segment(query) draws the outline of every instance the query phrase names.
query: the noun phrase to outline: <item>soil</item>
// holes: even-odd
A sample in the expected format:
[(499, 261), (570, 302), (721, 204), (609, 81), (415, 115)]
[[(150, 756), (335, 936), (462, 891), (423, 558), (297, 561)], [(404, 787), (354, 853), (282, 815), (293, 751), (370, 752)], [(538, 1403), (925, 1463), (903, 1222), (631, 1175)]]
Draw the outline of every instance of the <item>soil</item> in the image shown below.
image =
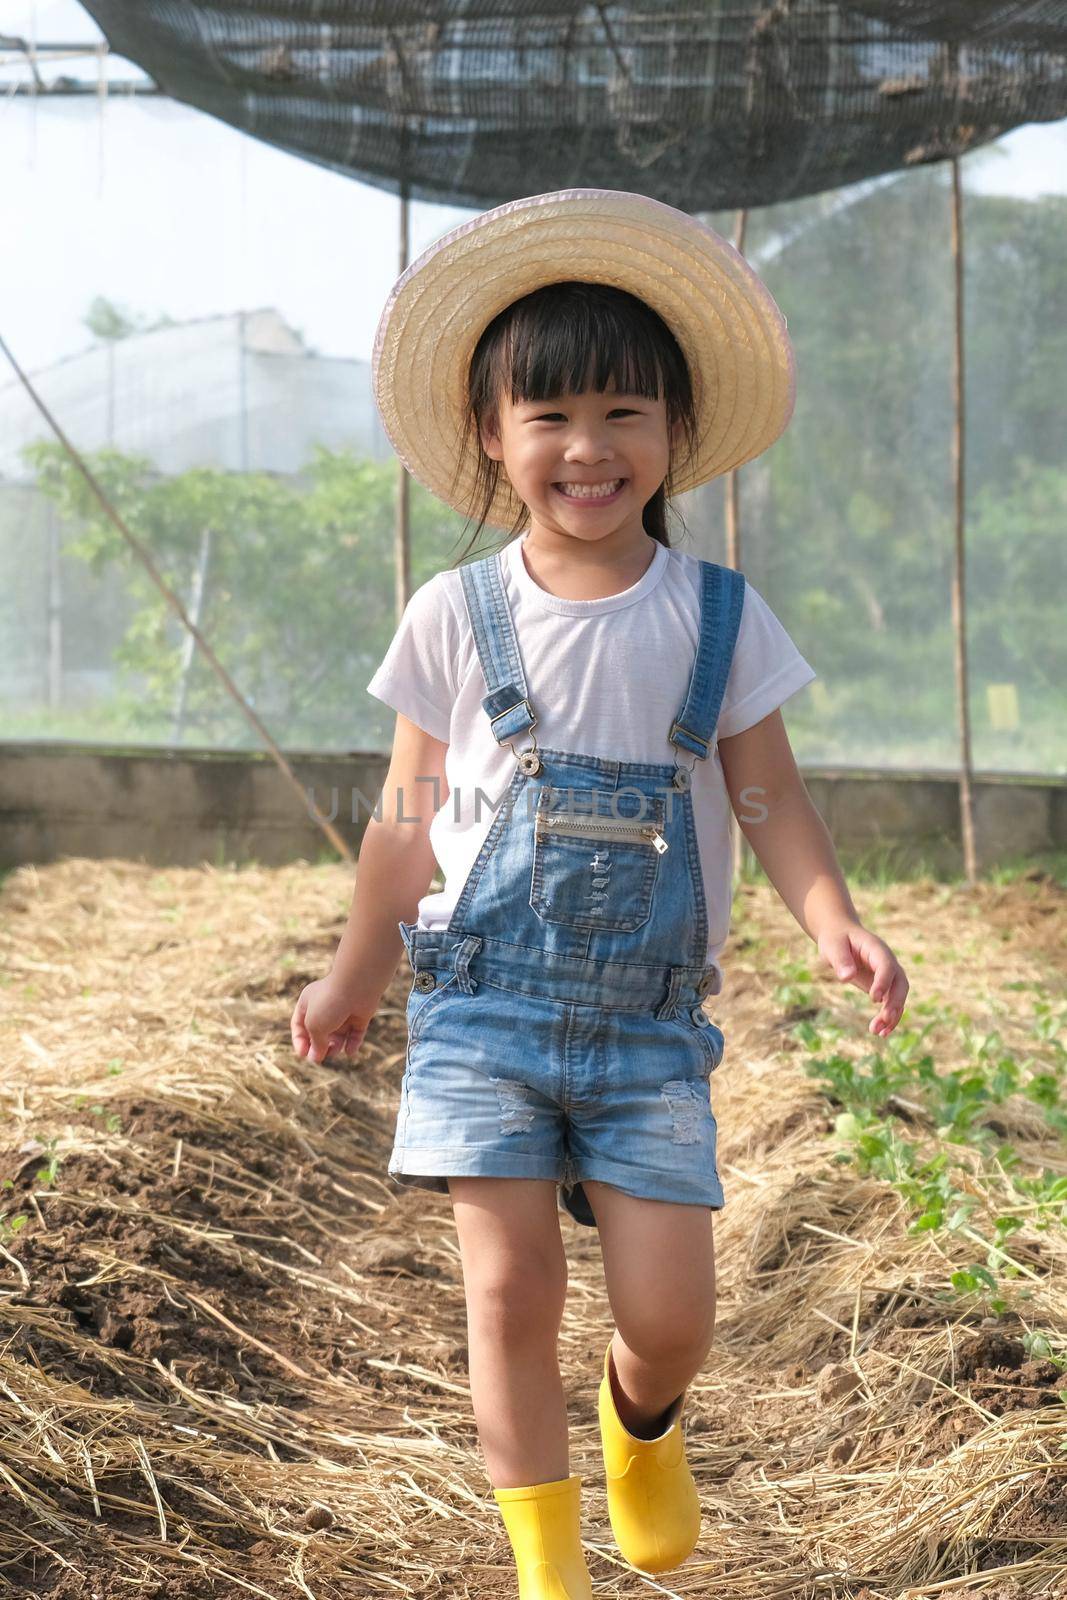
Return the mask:
[[(406, 960), (400, 965), (358, 1059), (308, 1063), (292, 1053), (288, 1018), (302, 986), (325, 973), (343, 923), (344, 868), (154, 869), (129, 863), (71, 860), (11, 874), (0, 891), (0, 968), (6, 973), (0, 1085), (9, 1135), (0, 1151), (1, 1209), (26, 1225), (0, 1234), (1, 1597), (192, 1600), (220, 1597), (514, 1596), (513, 1566), (484, 1467), (470, 1401), (463, 1273), (448, 1199), (386, 1178), (405, 1052)], [(1067, 1596), (1064, 1369), (1027, 1353), (1025, 1335), (1036, 1327), (1062, 1352), (1067, 1321), (1062, 1233), (1025, 1231), (1029, 1276), (1006, 1288), (1011, 1307), (995, 1317), (948, 1285), (962, 1250), (911, 1235), (899, 1192), (832, 1160), (834, 1106), (810, 1072), (793, 1027), (806, 1011), (834, 1017), (855, 1052), (880, 1048), (864, 1031), (871, 1003), (822, 969), (811, 945), (767, 886), (740, 887), (723, 994), (709, 1003), (729, 1042), (712, 1087), (727, 1208), (716, 1216), (717, 1319), (714, 1343), (688, 1394), (685, 1441), (705, 1512), (701, 1544), (656, 1593), (873, 1600), (938, 1593), (994, 1600)], [(914, 883), (854, 895), (864, 917), (905, 962), (915, 1000), (966, 1014), (1023, 1059), (1041, 1056), (1031, 1024), (1035, 995), (1062, 993), (1064, 891), (1040, 879), (964, 892)], [(645, 1596), (655, 1587), (618, 1557), (607, 1516), (597, 1430), (596, 1381), (612, 1322), (597, 1234), (560, 1213), (570, 1280), (559, 1345), (574, 1470), (583, 1476), (583, 1532), (596, 1595)], [(781, 962), (808, 960), (815, 1003), (790, 1009), (775, 999)], [(1062, 1142), (1037, 1138), (1028, 1122), (1027, 1171), (1067, 1170)], [(960, 1042), (950, 1015), (924, 1043), (951, 1067)], [(60, 1159), (54, 1183), (39, 1177), (53, 1139)], [(984, 975), (960, 994), (962, 968)]]

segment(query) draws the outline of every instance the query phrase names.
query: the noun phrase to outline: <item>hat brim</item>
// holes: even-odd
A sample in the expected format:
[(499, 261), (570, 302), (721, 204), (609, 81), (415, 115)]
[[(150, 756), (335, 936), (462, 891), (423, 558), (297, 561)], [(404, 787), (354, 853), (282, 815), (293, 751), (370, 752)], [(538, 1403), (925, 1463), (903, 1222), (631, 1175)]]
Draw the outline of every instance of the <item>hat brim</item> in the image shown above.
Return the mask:
[[(765, 284), (729, 241), (689, 214), (644, 195), (602, 189), (568, 189), (508, 202), (448, 231), (407, 267), (390, 292), (376, 331), (372, 361), (373, 390), (384, 428), (399, 458), (418, 481), (465, 517), (472, 512), (478, 459), (463, 445), (467, 379), (473, 350), (488, 323), (509, 304), (547, 283), (572, 279), (610, 284), (640, 297), (660, 315), (676, 338), (689, 366), (697, 419), (697, 448), (672, 476), (673, 493), (682, 493), (754, 458), (774, 443), (788, 424), (795, 405), (796, 365), (786, 321)], [(486, 522), (510, 530), (523, 507), (504, 472)]]

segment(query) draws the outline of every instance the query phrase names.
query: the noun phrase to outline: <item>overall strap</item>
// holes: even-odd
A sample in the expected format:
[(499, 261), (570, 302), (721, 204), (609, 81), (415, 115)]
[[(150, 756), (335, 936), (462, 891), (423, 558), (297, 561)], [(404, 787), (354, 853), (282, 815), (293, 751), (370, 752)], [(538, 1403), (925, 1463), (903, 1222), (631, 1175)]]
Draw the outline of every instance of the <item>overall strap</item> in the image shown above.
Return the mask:
[(503, 585), (500, 551), (459, 567), (469, 620), (488, 692), (481, 702), (498, 743), (505, 743), (534, 724), (536, 717), (530, 704), (512, 616)]
[(684, 705), (667, 736), (672, 744), (683, 747), (701, 759), (706, 759), (714, 734), (739, 630), (744, 600), (745, 578), (740, 571), (701, 559), (700, 635)]

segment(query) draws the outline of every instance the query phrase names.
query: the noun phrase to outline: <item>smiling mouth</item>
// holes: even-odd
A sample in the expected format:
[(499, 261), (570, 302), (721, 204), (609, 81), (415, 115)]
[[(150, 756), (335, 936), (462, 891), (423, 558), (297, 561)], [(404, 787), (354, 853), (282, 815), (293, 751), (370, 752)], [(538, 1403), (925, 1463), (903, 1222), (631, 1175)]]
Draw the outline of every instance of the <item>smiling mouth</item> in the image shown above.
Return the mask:
[(609, 500), (621, 491), (628, 480), (624, 477), (605, 481), (610, 487), (602, 487), (598, 485), (589, 485), (554, 483), (553, 487), (568, 499), (586, 501)]

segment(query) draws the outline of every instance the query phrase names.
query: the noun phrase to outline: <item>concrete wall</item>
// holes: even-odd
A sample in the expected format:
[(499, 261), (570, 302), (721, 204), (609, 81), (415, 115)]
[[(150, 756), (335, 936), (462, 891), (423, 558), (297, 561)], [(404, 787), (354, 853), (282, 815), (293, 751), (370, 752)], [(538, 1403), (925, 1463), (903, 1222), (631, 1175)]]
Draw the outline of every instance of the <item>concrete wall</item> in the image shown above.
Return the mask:
[[(314, 860), (334, 856), (332, 846), (270, 756), (260, 752), (170, 751), (67, 743), (0, 743), (0, 869), (67, 856), (120, 857), (162, 866), (256, 860), (272, 866), (300, 858)], [(865, 852), (888, 852), (902, 868), (924, 861), (939, 871), (961, 870), (958, 786), (952, 774), (913, 774), (805, 767), (804, 779), (844, 861)], [(982, 867), (1067, 847), (1067, 779), (990, 775), (973, 780), (979, 860)], [(290, 751), (285, 753), (304, 791), (329, 816), (356, 852), (368, 817), (374, 810), (387, 769), (387, 756), (372, 751), (328, 755)]]

